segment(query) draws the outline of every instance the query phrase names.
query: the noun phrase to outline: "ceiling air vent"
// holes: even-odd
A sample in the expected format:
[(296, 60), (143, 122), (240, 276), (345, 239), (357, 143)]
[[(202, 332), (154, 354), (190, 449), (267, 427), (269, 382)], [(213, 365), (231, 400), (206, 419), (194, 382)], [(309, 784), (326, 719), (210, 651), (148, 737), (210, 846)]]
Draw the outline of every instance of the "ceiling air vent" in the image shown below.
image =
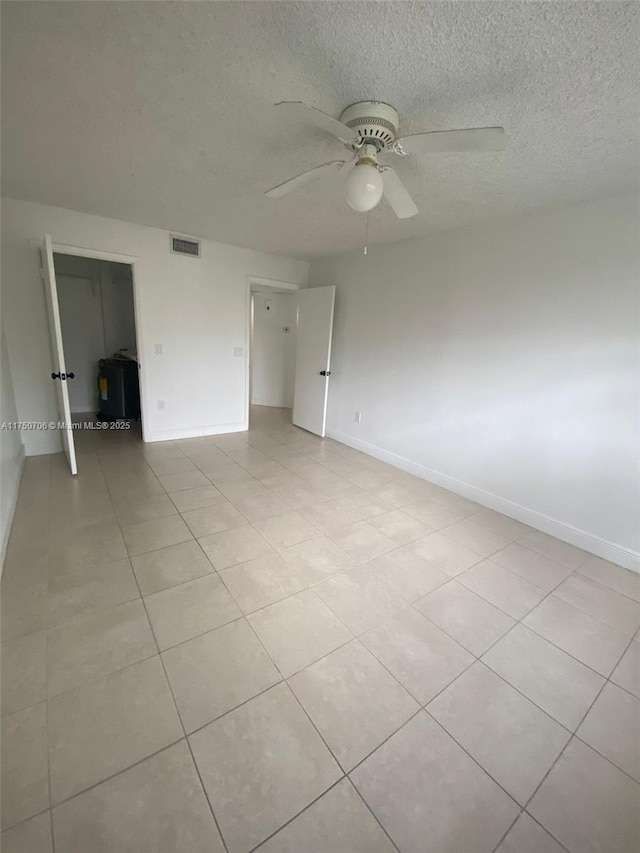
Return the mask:
[(171, 251), (178, 254), (187, 255), (194, 257), (200, 257), (200, 242), (195, 240), (175, 235), (171, 235)]

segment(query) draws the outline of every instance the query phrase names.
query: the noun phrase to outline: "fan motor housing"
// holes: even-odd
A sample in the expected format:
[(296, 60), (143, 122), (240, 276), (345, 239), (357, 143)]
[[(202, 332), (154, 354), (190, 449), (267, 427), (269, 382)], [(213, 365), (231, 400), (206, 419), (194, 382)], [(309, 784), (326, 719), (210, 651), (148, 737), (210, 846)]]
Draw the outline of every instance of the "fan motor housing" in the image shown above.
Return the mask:
[(383, 102), (373, 101), (364, 101), (353, 104), (345, 109), (341, 115), (340, 121), (357, 132), (362, 144), (371, 144), (376, 146), (378, 150), (391, 148), (395, 140), (399, 124), (399, 116), (396, 110), (390, 105)]

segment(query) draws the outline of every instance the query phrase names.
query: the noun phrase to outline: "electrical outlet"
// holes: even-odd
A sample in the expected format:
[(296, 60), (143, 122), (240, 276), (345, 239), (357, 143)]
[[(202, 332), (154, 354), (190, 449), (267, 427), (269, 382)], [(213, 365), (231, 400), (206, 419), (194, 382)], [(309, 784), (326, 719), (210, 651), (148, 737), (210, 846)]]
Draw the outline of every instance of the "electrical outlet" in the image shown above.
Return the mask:
[(163, 345), (159, 343), (155, 344), (155, 354), (158, 355), (162, 355), (163, 353)]
[(361, 423), (361, 412), (357, 411), (355, 411), (354, 416), (354, 422), (358, 424)]
[(163, 400), (158, 400), (157, 403), (157, 407), (159, 411), (161, 411), (165, 410), (166, 406), (166, 402)]

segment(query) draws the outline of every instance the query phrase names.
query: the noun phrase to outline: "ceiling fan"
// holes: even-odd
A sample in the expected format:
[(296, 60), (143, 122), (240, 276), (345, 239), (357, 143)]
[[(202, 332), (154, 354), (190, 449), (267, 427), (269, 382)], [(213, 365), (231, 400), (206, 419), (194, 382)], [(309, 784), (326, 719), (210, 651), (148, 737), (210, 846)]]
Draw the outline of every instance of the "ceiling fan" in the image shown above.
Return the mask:
[(384, 153), (406, 156), (434, 153), (499, 151), (504, 149), (504, 127), (490, 127), (428, 132), (398, 137), (399, 114), (391, 105), (377, 101), (364, 101), (353, 104), (345, 109), (338, 120), (302, 102), (281, 102), (275, 105), (284, 118), (313, 125), (337, 137), (353, 155), (350, 159), (332, 160), (294, 177), (268, 190), (265, 194), (271, 198), (281, 197), (307, 182), (316, 175), (338, 169), (348, 169), (345, 185), (345, 198), (355, 211), (365, 212), (374, 208), (384, 195), (398, 218), (402, 219), (411, 217), (418, 213), (418, 209), (403, 182), (391, 166), (379, 162), (380, 155)]

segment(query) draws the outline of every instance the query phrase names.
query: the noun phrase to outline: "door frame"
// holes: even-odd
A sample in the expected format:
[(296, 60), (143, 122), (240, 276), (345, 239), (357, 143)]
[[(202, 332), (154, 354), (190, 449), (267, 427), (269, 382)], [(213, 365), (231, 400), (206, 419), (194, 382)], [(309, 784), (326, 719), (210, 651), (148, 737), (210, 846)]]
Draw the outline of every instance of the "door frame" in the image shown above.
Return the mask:
[[(138, 261), (137, 256), (95, 249), (91, 249), (54, 242), (51, 247), (54, 254), (61, 254), (125, 264), (131, 267), (134, 308), (134, 320), (136, 335), (136, 353), (139, 360), (140, 354), (145, 352), (143, 338), (139, 292), (137, 285), (137, 272), (136, 265)], [(145, 383), (145, 374), (138, 360), (138, 377), (140, 392), (141, 426), (143, 443), (147, 441), (148, 432), (147, 428), (146, 409), (147, 394)], [(39, 245), (37, 241), (33, 241), (33, 245)]]
[(256, 286), (270, 288), (275, 291), (294, 293), (304, 288), (299, 284), (251, 275), (246, 275), (245, 311), (246, 315), (245, 340), (245, 408), (244, 415), (245, 429), (249, 429), (249, 422), (251, 386), (250, 380), (251, 350), (252, 294), (252, 288)]

